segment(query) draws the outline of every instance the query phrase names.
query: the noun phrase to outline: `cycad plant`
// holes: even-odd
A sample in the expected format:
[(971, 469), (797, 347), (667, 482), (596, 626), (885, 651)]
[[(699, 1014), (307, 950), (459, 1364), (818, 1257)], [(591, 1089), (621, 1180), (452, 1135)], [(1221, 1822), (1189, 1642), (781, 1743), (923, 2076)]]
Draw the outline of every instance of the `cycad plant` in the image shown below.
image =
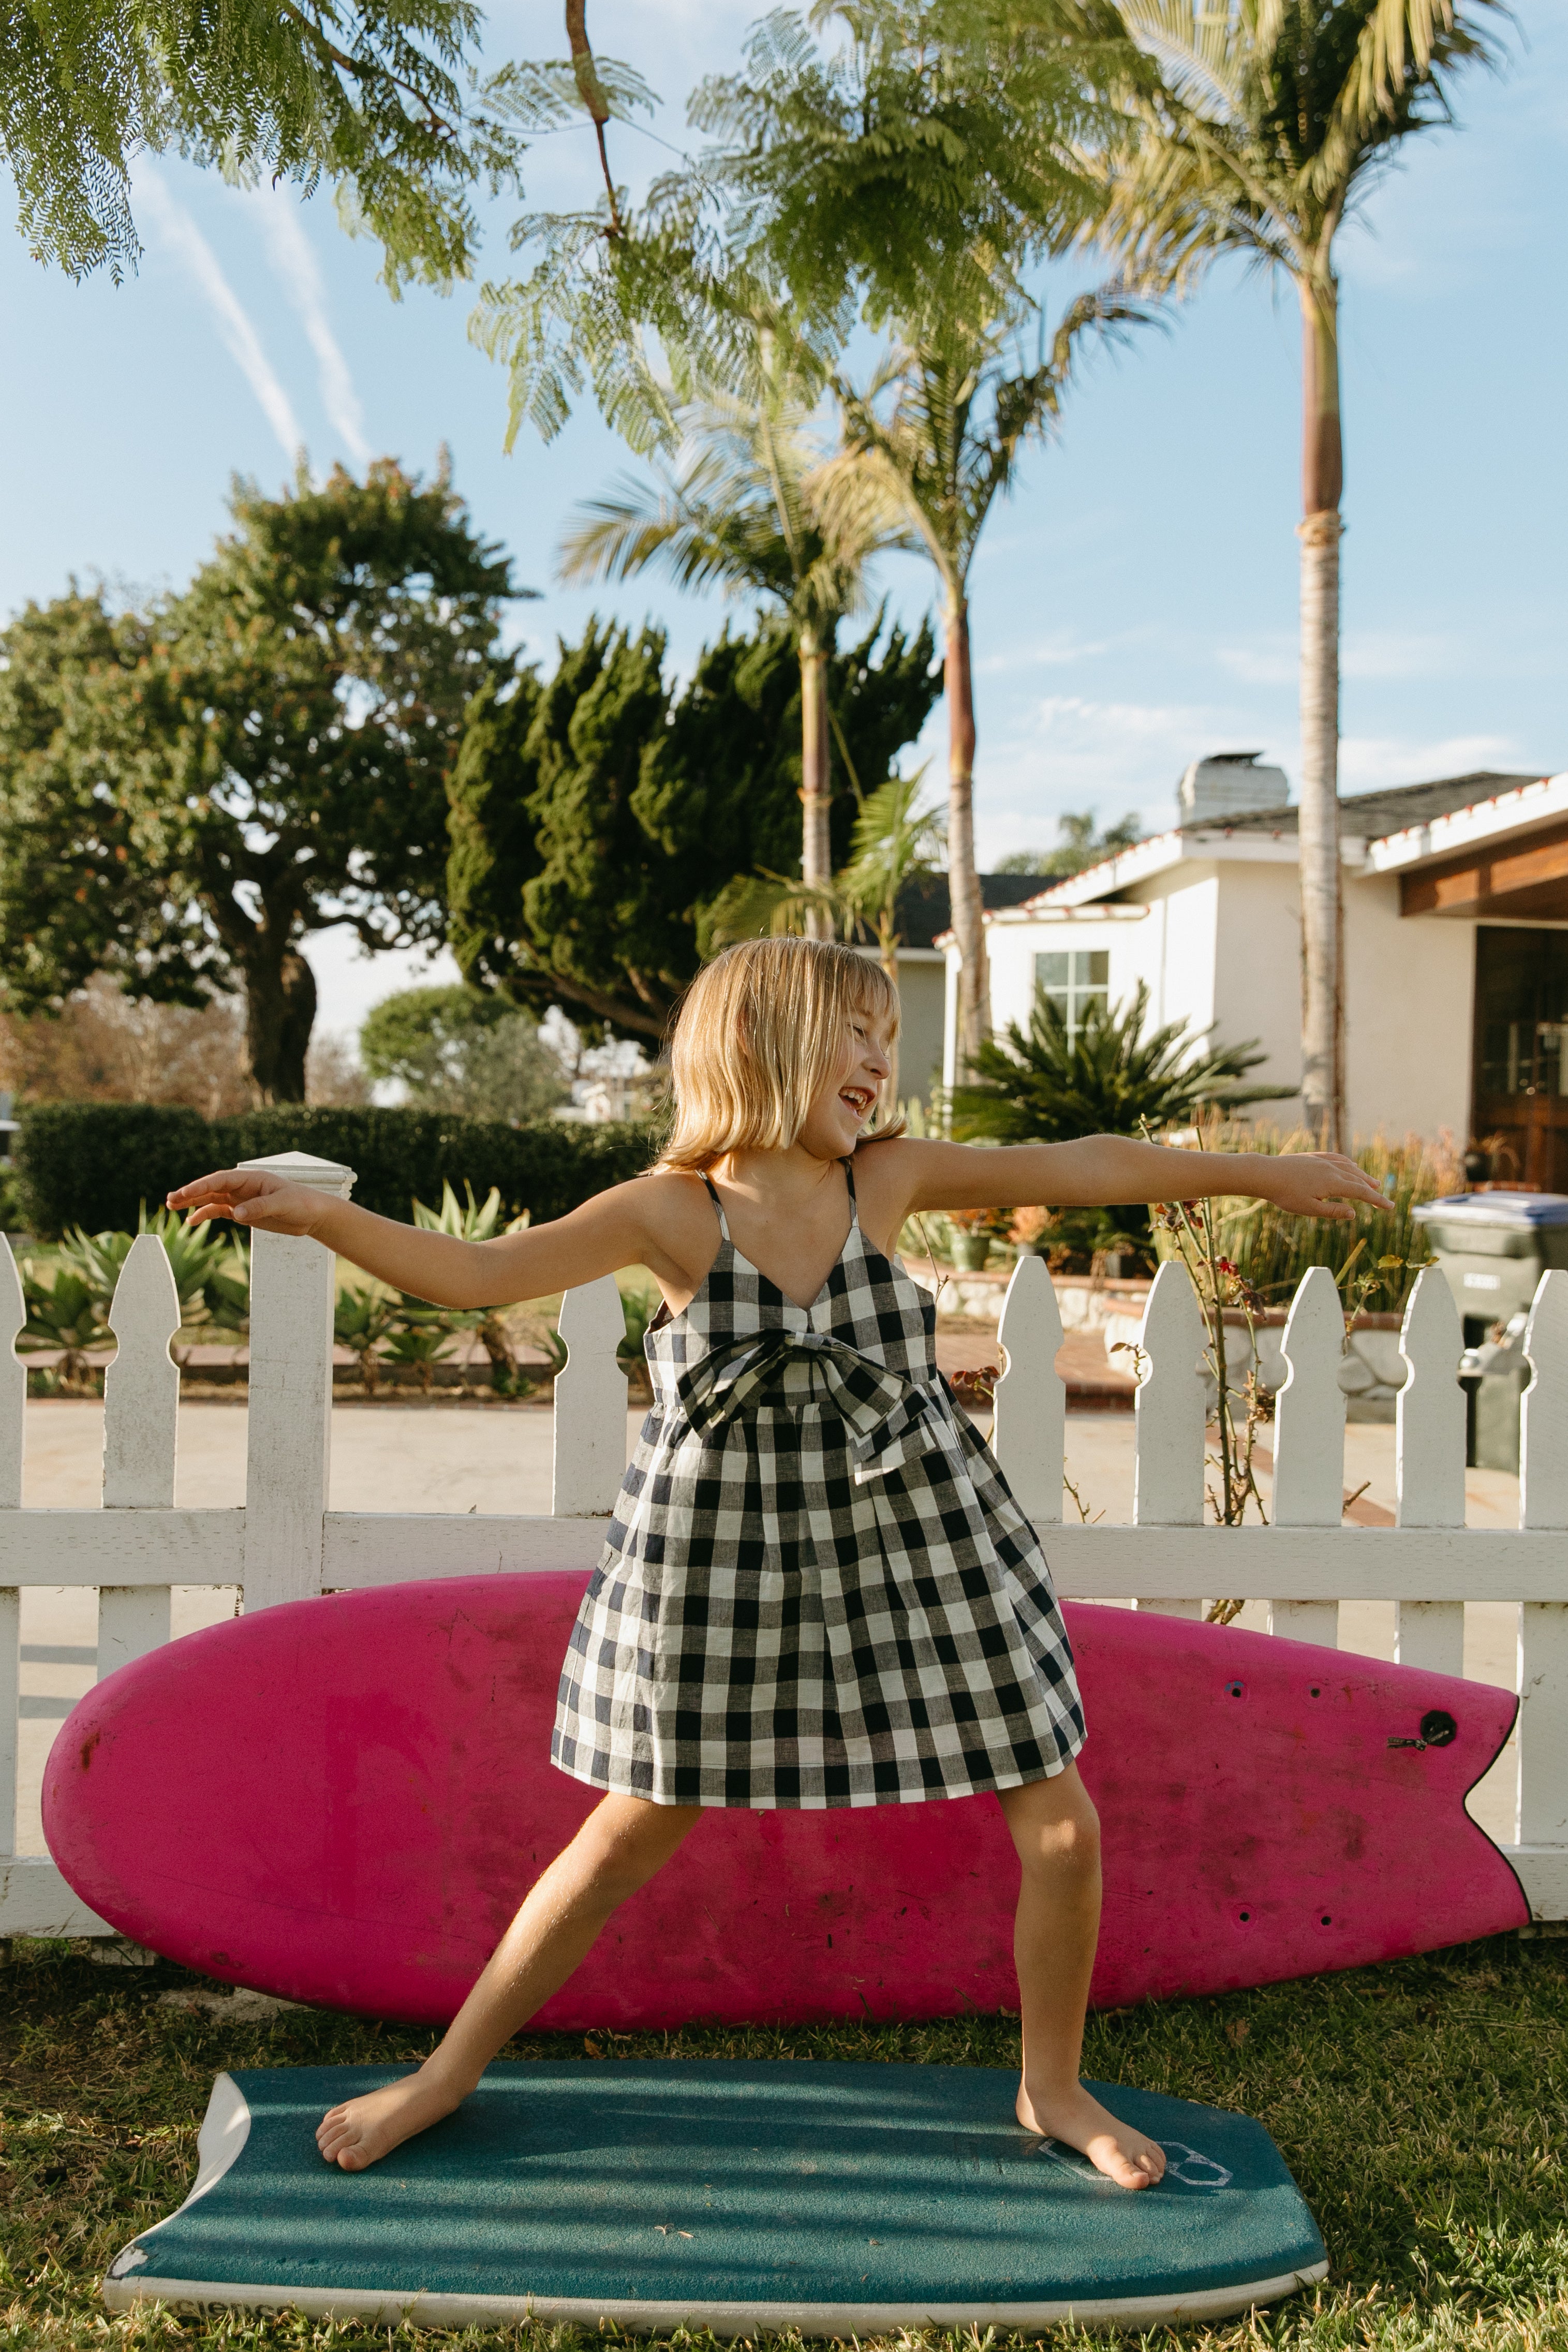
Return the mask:
[(1303, 938), (1303, 1093), (1310, 1129), (1340, 1149), (1343, 1125), (1341, 883), (1337, 792), (1342, 451), (1335, 238), (1411, 133), (1450, 121), (1448, 89), (1455, 68), (1492, 53), (1478, 20), (1501, 0), (1120, 0), (1121, 16), (1155, 73), (1127, 75), (1120, 95), (1125, 131), (1093, 160), (1108, 201), (1098, 232), (1131, 280), (1148, 289), (1182, 289), (1226, 252), (1289, 278), (1297, 291), (1303, 326), (1300, 560), (1300, 861)]
[[(1067, 1140), (1098, 1132), (1127, 1135), (1186, 1128), (1209, 1106), (1231, 1109), (1294, 1094), (1289, 1086), (1239, 1083), (1267, 1057), (1256, 1039), (1233, 1046), (1212, 1044), (1182, 1021), (1147, 1029), (1148, 990), (1141, 981), (1129, 999), (1115, 1007), (1089, 1001), (1074, 1024), (1044, 989), (1037, 992), (1027, 1032), (1013, 1022), (1003, 1038), (987, 1040), (978, 1048), (973, 1078), (952, 1091), (951, 1116), (954, 1137), (1006, 1143)], [(1117, 1236), (1100, 1246), (1151, 1248), (1147, 1209), (1131, 1203), (1110, 1213)]]
[(363, 1287), (344, 1286), (338, 1290), (334, 1302), (333, 1343), (352, 1352), (356, 1360), (362, 1389), (367, 1399), (375, 1395), (381, 1374), (381, 1349), (395, 1329), (398, 1314), (398, 1303), (392, 1295), (373, 1285)]
[[(562, 542), (561, 576), (570, 583), (624, 578), (662, 565), (684, 589), (720, 583), (732, 595), (762, 598), (784, 614), (799, 651), (802, 703), (803, 879), (810, 889), (826, 889), (832, 877), (829, 824), (831, 773), (827, 671), (838, 622), (866, 604), (865, 568), (876, 550), (899, 540), (899, 529), (862, 511), (826, 520), (813, 487), (826, 454), (812, 426), (824, 376), (804, 344), (783, 326), (757, 327), (742, 345), (732, 383), (689, 368), (668, 395), (685, 450), (679, 464), (647, 484), (624, 479), (612, 495), (584, 503)], [(831, 934), (826, 913), (815, 908), (807, 929)]]

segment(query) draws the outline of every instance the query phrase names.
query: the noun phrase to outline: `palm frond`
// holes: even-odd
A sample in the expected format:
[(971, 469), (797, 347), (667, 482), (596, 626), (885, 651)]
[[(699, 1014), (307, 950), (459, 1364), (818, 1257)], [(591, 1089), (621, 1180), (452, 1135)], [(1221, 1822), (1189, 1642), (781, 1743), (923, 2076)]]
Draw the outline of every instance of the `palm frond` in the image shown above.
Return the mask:
[(1184, 289), (1220, 254), (1236, 250), (1301, 279), (1323, 278), (1334, 233), (1358, 194), (1403, 136), (1448, 117), (1444, 74), (1461, 61), (1495, 61), (1498, 47), (1477, 19), (1480, 12), (1508, 13), (1501, 0), (1121, 0), (1121, 15), (1135, 43), (1160, 69), (1157, 87), (1127, 77), (1122, 93), (1126, 131), (1085, 159), (1105, 193), (1105, 210), (1095, 235), (1120, 257), (1130, 281), (1142, 289)]
[(852, 515), (827, 511), (818, 498), (825, 451), (816, 413), (822, 378), (819, 362), (774, 305), (754, 322), (749, 342), (728, 376), (717, 377), (689, 345), (683, 348), (662, 391), (663, 403), (682, 437), (679, 469), (658, 468), (653, 483), (621, 482), (613, 496), (584, 503), (563, 539), (560, 572), (564, 579), (625, 578), (653, 564), (662, 565), (685, 588), (721, 583), (733, 593), (763, 594), (783, 607), (799, 634), (830, 641), (837, 623), (867, 605), (866, 569), (872, 557), (897, 535), (866, 506)]

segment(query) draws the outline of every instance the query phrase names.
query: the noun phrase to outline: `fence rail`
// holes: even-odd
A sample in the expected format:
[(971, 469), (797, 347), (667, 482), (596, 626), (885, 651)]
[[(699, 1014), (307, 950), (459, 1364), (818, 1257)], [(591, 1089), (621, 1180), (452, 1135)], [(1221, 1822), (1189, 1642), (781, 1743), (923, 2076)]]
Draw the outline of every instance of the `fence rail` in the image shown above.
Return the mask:
[[(994, 1444), (1016, 1494), (1041, 1532), (1061, 1592), (1194, 1616), (1215, 1596), (1267, 1601), (1272, 1634), (1334, 1645), (1342, 1601), (1393, 1601), (1401, 1662), (1460, 1674), (1466, 1601), (1512, 1602), (1518, 1609), (1519, 1728), (1513, 1860), (1537, 1918), (1568, 1918), (1568, 1272), (1544, 1276), (1523, 1343), (1534, 1374), (1523, 1400), (1518, 1528), (1466, 1528), (1461, 1330), (1450, 1290), (1434, 1268), (1419, 1276), (1400, 1333), (1407, 1376), (1396, 1403), (1396, 1527), (1369, 1529), (1343, 1525), (1343, 1324), (1331, 1276), (1314, 1268), (1298, 1290), (1283, 1339), (1288, 1377), (1277, 1398), (1271, 1524), (1234, 1529), (1203, 1526), (1205, 1433), (1211, 1391), (1203, 1365), (1204, 1321), (1184, 1268), (1165, 1265), (1151, 1288), (1142, 1330), (1132, 1524), (1062, 1525), (1065, 1389), (1054, 1365), (1064, 1332), (1044, 1263), (1025, 1258), (1014, 1274), (998, 1332), (1007, 1368), (997, 1385)], [(26, 1372), (13, 1346), (25, 1313), (10, 1251), (0, 1244), (0, 1935), (108, 1935), (44, 1857), (16, 1854), (20, 1593), (26, 1587), (97, 1589), (99, 1678), (169, 1639), (173, 1585), (237, 1585), (247, 1611), (335, 1590), (379, 1587), (414, 1579), (592, 1567), (625, 1465), (626, 1383), (615, 1354), (625, 1327), (611, 1278), (566, 1293), (560, 1323), (568, 1360), (555, 1384), (552, 1513), (537, 1517), (329, 1511), (333, 1261), (315, 1242), (258, 1234), (253, 1242), (247, 1502), (235, 1509), (174, 1506), (179, 1393), (168, 1344), (179, 1325), (175, 1286), (161, 1241), (142, 1235), (126, 1258), (110, 1316), (119, 1350), (106, 1375), (102, 1509), (22, 1508)], [(253, 1163), (346, 1195), (352, 1171), (292, 1152)]]

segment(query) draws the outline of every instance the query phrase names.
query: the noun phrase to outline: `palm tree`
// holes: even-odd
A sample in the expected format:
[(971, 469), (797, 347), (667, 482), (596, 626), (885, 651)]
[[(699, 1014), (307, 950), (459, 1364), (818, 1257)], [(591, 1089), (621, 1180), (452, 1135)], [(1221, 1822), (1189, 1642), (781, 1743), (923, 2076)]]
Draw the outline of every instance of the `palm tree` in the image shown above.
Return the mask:
[(1495, 54), (1472, 18), (1500, 0), (1120, 0), (1121, 19), (1157, 74), (1129, 77), (1122, 97), (1129, 133), (1099, 159), (1109, 205), (1099, 231), (1132, 282), (1160, 290), (1191, 282), (1220, 255), (1235, 251), (1292, 279), (1302, 313), (1302, 517), (1300, 523), (1301, 891), (1303, 943), (1302, 1088), (1308, 1124), (1336, 1149), (1343, 1143), (1342, 950), (1337, 783), (1342, 454), (1335, 237), (1408, 134), (1449, 120), (1447, 85), (1454, 67)]
[[(797, 640), (802, 704), (803, 880), (810, 891), (825, 892), (832, 882), (829, 816), (831, 781), (827, 672), (838, 621), (866, 604), (865, 570), (871, 555), (898, 536), (873, 518), (851, 516), (830, 525), (819, 509), (813, 488), (825, 454), (812, 429), (822, 380), (802, 348), (783, 332), (760, 329), (744, 354), (740, 388), (690, 374), (671, 398), (687, 449), (676, 471), (662, 471), (657, 485), (624, 480), (616, 494), (584, 503), (563, 540), (560, 569), (563, 580), (623, 579), (660, 563), (687, 589), (721, 582), (731, 594), (761, 596), (781, 607)], [(811, 910), (810, 929), (831, 937), (830, 919), (821, 900)]]
[(1083, 295), (1071, 305), (1033, 369), (1015, 368), (1006, 350), (1022, 320), (1020, 310), (996, 310), (982, 326), (971, 323), (974, 313), (944, 305), (921, 320), (904, 320), (865, 392), (839, 385), (847, 452), (825, 469), (822, 510), (839, 529), (901, 532), (928, 556), (941, 582), (944, 621), (944, 682), (949, 724), (948, 866), (953, 929), (961, 953), (957, 1039), (961, 1069), (972, 1067), (990, 1032), (989, 991), (981, 891), (973, 848), (973, 790), (976, 734), (971, 658), (969, 585), (981, 535), (996, 500), (1012, 488), (1026, 445), (1047, 437), (1057, 420), (1079, 338), (1089, 329), (1104, 333), (1145, 315), (1140, 307), (1109, 291)]

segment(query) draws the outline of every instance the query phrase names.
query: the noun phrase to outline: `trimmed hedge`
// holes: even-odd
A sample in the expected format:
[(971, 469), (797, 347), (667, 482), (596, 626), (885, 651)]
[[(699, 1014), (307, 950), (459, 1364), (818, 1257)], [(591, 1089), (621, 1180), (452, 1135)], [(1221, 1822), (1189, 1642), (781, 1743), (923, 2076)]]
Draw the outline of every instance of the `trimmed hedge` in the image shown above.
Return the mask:
[(559, 1217), (598, 1191), (640, 1173), (656, 1155), (656, 1131), (635, 1122), (586, 1125), (547, 1119), (521, 1127), (401, 1108), (266, 1108), (209, 1121), (191, 1108), (98, 1103), (23, 1106), (13, 1157), (20, 1204), (28, 1232), (49, 1241), (69, 1229), (135, 1231), (140, 1205), (159, 1206), (169, 1191), (210, 1170), (296, 1148), (348, 1165), (358, 1172), (353, 1198), (371, 1210), (407, 1223), (415, 1197), (438, 1205), (444, 1178), (461, 1197), (466, 1181), (480, 1201), (496, 1185), (510, 1213), (527, 1207), (536, 1223)]

